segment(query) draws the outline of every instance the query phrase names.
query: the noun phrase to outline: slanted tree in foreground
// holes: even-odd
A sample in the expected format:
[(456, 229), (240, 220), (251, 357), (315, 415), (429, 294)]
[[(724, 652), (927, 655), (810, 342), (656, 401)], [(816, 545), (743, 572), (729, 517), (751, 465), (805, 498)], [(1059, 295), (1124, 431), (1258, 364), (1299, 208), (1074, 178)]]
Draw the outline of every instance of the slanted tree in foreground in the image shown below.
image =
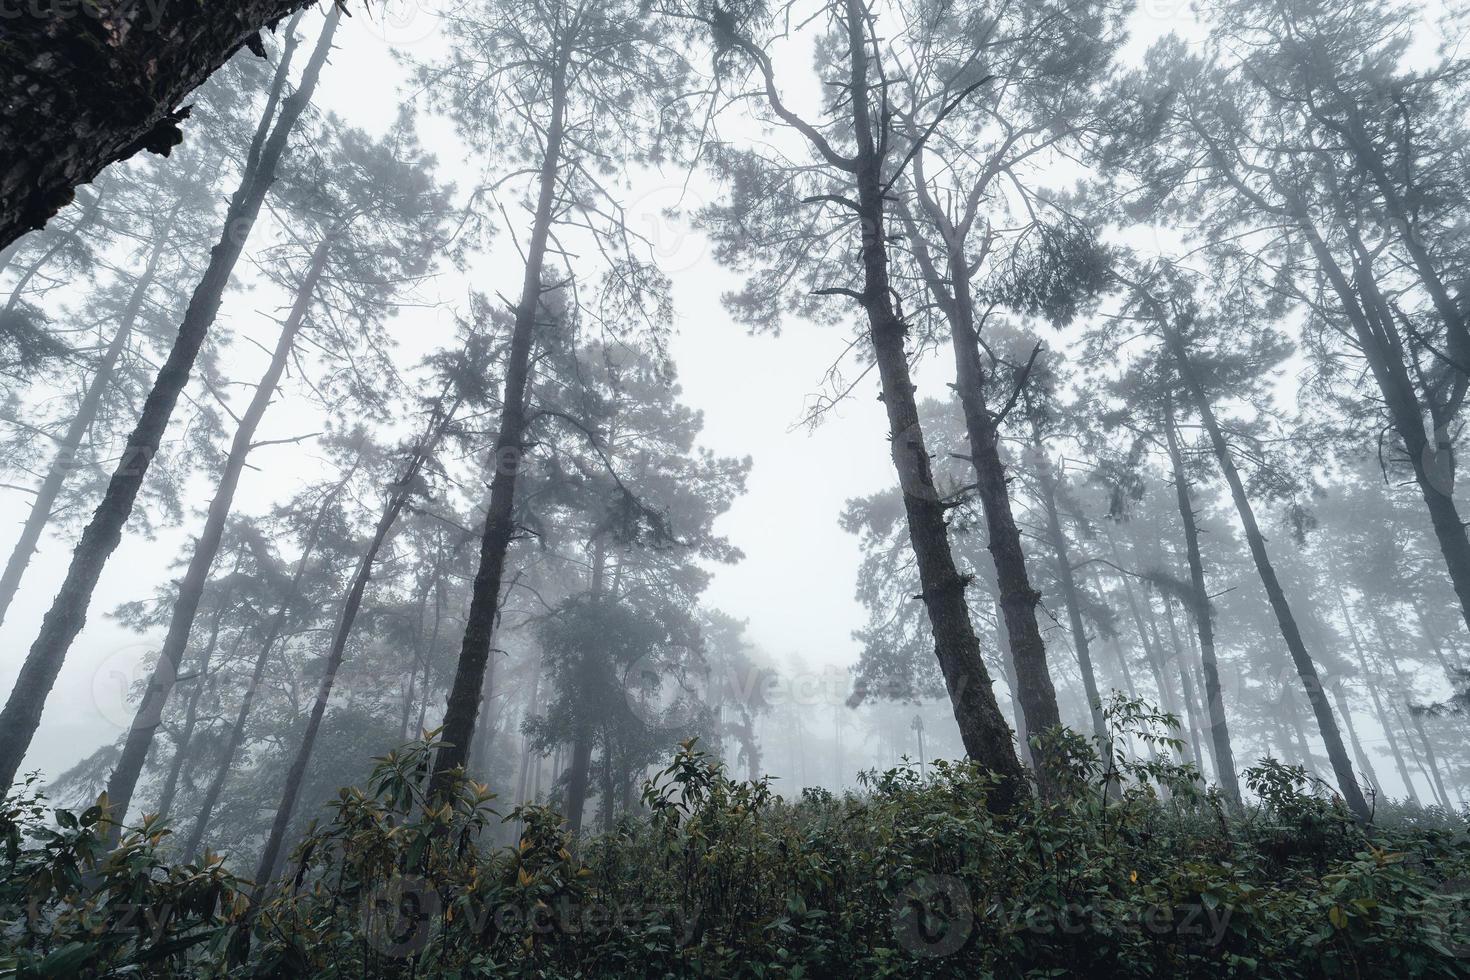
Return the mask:
[(106, 563), (119, 542), (143, 482), (219, 308), (251, 228), (259, 214), (293, 130), (310, 101), (329, 53), (341, 12), (336, 7), (329, 13), (296, 90), (275, 109), (290, 63), (285, 53), (242, 174), (241, 183), (231, 200), (219, 242), (212, 251), (210, 263), (191, 300), (176, 339), (122, 453), (104, 497), (78, 542), (66, 577), (32, 645), (0, 717), (0, 785), (11, 785), (39, 724), (49, 694), (73, 641), (84, 626), (91, 598)]
[[(731, 186), (730, 202), (708, 210), (707, 223), (717, 242), (718, 257), (732, 264), (753, 264), (759, 269), (732, 303), (748, 324), (778, 324), (783, 306), (831, 320), (834, 312), (819, 297), (846, 297), (864, 312), (864, 348), (879, 376), (893, 458), (901, 486), (909, 536), (917, 561), (938, 659), (967, 753), (998, 779), (990, 805), (1004, 812), (1027, 790), (1011, 732), (998, 707), (967, 604), (968, 578), (957, 570), (945, 517), (951, 505), (936, 492), (931, 460), (919, 418), (907, 346), (910, 329), (892, 278), (888, 225), (890, 192), (902, 175), (915, 141), (897, 128), (890, 103), (891, 70), (884, 57), (873, 10), (862, 0), (831, 0), (802, 22), (819, 25), (818, 49), (832, 68), (822, 70), (825, 87), (839, 93), (828, 118), (815, 124), (794, 113), (781, 94), (768, 42), (758, 32), (776, 33), (789, 4), (738, 19), (720, 4), (696, 5), (693, 14), (708, 23), (722, 68), (739, 76), (729, 82), (738, 87), (751, 77), (756, 88), (750, 98), (800, 141), (805, 154), (788, 160), (775, 151), (721, 151), (714, 161)], [(920, 132), (943, 121), (940, 108), (920, 123)], [(810, 295), (792, 297), (803, 286)]]

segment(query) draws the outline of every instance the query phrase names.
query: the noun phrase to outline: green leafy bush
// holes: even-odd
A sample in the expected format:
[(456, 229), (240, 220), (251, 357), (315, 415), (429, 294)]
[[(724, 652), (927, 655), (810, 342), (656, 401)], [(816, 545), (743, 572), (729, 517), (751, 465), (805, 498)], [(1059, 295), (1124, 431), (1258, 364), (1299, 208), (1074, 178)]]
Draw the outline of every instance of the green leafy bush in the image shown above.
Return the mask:
[[(968, 762), (865, 773), (862, 793), (805, 792), (798, 801), (778, 797), (767, 782), (734, 781), (691, 740), (643, 790), (646, 819), (624, 822), (611, 833), (574, 842), (553, 810), (528, 806), (498, 815), (486, 787), (465, 783), (448, 803), (425, 798), (432, 740), (419, 741), (381, 759), (365, 789), (345, 789), (296, 851), (290, 875), (252, 906), (212, 856), (199, 867), (173, 868), (160, 858), (167, 830), (147, 822), (111, 857), (98, 848), (98, 809), (45, 824), (43, 803), (32, 794), (7, 805), (6, 970), (22, 976), (195, 975), (353, 977), (1138, 977), (1458, 977), (1470, 970), (1470, 918), (1458, 883), (1470, 876), (1470, 847), (1463, 824), (1447, 816), (1356, 825), (1342, 805), (1299, 771), (1268, 760), (1246, 773), (1260, 805), (1229, 811), (1187, 768), (1167, 761), (1170, 721), (1133, 703), (1108, 707), (1116, 747), (1127, 737), (1160, 750), (1160, 758), (1140, 761), (1053, 732), (1069, 792), (998, 819), (983, 805), (992, 782)], [(155, 938), (126, 929), (96, 929), (95, 912), (120, 896), (179, 909)], [(515, 825), (518, 844), (504, 849), (480, 845), (497, 819)], [(20, 913), (39, 900), (40, 919)]]

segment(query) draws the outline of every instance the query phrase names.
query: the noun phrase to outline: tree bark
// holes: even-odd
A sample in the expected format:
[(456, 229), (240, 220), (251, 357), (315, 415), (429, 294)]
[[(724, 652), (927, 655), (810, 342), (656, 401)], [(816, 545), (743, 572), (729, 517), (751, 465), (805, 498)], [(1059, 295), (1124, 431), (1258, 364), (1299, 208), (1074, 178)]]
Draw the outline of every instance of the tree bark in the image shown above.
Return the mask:
[(1340, 791), (1350, 811), (1361, 821), (1370, 821), (1372, 814), (1361, 792), (1331, 707), (1288, 601), (1276, 575), (1244, 486), (1212, 407), (1195, 373), (1183, 339), (1175, 330), (1167, 330), (1166, 340), (1181, 377), (1190, 394), (1211, 441), (1217, 461), (1228, 485), (1259, 575), (1314, 714)]
[(1172, 399), (1166, 405), (1164, 427), (1175, 485), (1178, 508), (1183, 526), (1193, 597), (1193, 614), (1199, 638), (1205, 689), (1204, 693), (1217, 776), (1223, 793), (1230, 802), (1239, 803), (1241, 798), (1219, 676), (1214, 642), (1213, 611), (1205, 583), (1198, 528), (1178, 440)]
[(73, 198), (76, 186), (93, 180), (104, 168), (143, 149), (165, 154), (183, 138), (178, 126), (188, 111), (177, 108), (182, 100), (260, 31), (309, 5), (305, 0), (235, 0), (229, 3), (172, 3), (115, 5), (23, 4), (6, 16), (5, 43), (0, 48), (0, 88), (6, 93), (0, 117), (0, 157), (7, 161), (0, 177), (0, 249), (45, 223)]
[[(999, 709), (965, 600), (970, 577), (959, 574), (949, 541), (945, 506), (934, 485), (930, 458), (921, 429), (905, 345), (907, 327), (894, 308), (887, 251), (883, 158), (873, 133), (865, 11), (860, 0), (847, 0), (848, 93), (857, 152), (853, 166), (862, 235), (863, 288), (860, 294), (890, 426), (893, 457), (899, 475), (911, 543), (914, 550), (939, 661), (967, 755), (995, 776), (997, 782), (988, 805), (997, 812), (1009, 811), (1026, 792), (1025, 776), (1016, 754), (1012, 734)], [(1024, 676), (1025, 655), (1017, 653), (1018, 684), (1025, 689), (1033, 678)], [(1027, 713), (1033, 736), (1049, 726), (1039, 720), (1034, 726)]]
[(1410, 776), (1402, 753), (1379, 694), (1379, 679), (1372, 671), (1361, 638), (1353, 621), (1341, 585), (1334, 579), (1334, 587), (1365, 686), (1369, 692), (1380, 726), (1384, 731), (1398, 773), (1405, 786), (1409, 798), (1416, 806), (1420, 805), (1419, 797)]
[(62, 489), (73, 469), (80, 446), (96, 420), (101, 405), (114, 380), (118, 363), (131, 338), (133, 328), (155, 278), (181, 203), (177, 203), (157, 234), (146, 264), (129, 296), (113, 338), (98, 365), (58, 449), (57, 454), (33, 502), (20, 536), (0, 577), (0, 624), (4, 620), (51, 516)]
[(532, 349), (545, 286), (543, 270), (558, 197), (558, 178), (563, 161), (564, 126), (567, 109), (567, 55), (563, 52), (552, 74), (551, 113), (540, 170), (538, 191), (521, 292), (517, 305), (503, 389), (500, 426), (495, 449), (495, 465), (479, 559), (461, 650), (448, 697), (442, 732), (443, 744), (436, 755), (432, 792), (446, 792), (457, 772), (462, 774), (467, 765), (483, 691), (492, 638), (498, 619), (505, 559), (514, 534), (514, 497), (527, 426), (526, 398)]
[[(156, 380), (99, 507), (81, 537), (65, 579), (28, 654), (0, 718), (0, 787), (11, 786), (41, 719), (45, 704), (72, 642), (83, 627), (93, 591), (107, 561), (118, 544), (144, 478), (220, 305), (252, 224), (256, 220), (293, 127), (310, 100), (331, 47), (331, 38), (340, 19), (340, 8), (332, 8), (298, 88), (284, 104), (254, 169), (248, 169), (228, 208), (222, 236), (212, 251), (209, 265), (190, 302), (173, 347)], [(12, 123), (17, 115), (0, 114)], [(0, 132), (0, 146), (9, 142)], [(0, 211), (0, 232), (6, 225)]]
[(116, 827), (124, 820), (155, 733), (162, 720), (207, 582), (224, 534), (238, 486), (254, 444), (254, 438), (276, 392), (327, 265), (330, 239), (325, 237), (316, 247), (292, 308), (284, 324), (271, 359), (237, 427), (216, 492), (176, 597), (166, 638), (106, 791)]

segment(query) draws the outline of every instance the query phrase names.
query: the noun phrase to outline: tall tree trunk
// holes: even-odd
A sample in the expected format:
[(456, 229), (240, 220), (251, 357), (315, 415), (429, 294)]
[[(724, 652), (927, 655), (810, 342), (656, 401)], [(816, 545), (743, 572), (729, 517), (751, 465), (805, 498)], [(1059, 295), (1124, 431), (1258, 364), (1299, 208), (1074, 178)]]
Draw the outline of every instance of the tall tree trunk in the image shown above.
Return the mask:
[(94, 16), (71, 6), (29, 4), (18, 7), (6, 19), (5, 45), (0, 45), (0, 73), (7, 95), (6, 112), (0, 116), (0, 155), (6, 159), (8, 172), (0, 188), (0, 248), (44, 224), (72, 199), (74, 188), (95, 178), (103, 169), (142, 150), (166, 154), (182, 137), (178, 125), (188, 113), (175, 107), (257, 33), (309, 5), (305, 0), (236, 0), (230, 3), (166, 3), (108, 8), (109, 17)]
[(1208, 398), (1196, 375), (1184, 342), (1177, 332), (1168, 329), (1166, 339), (1182, 380), (1190, 394), (1211, 441), (1217, 461), (1229, 487), (1257, 570), (1316, 719), (1338, 787), (1350, 811), (1360, 820), (1366, 822), (1372, 815), (1359, 787), (1328, 699), (1319, 679), (1314, 662), (1306, 649), (1297, 622), (1273, 567), (1242, 480)]
[[(297, 90), (282, 105), (280, 115), (261, 149), (256, 167), (247, 171), (228, 208), (222, 236), (212, 251), (209, 265), (190, 302), (173, 347), (145, 403), (139, 422), (130, 436), (102, 501), (81, 537), (65, 579), (28, 654), (0, 718), (0, 787), (8, 787), (14, 780), (41, 719), (45, 703), (72, 642), (83, 627), (93, 591), (108, 559), (116, 548), (143, 481), (200, 350), (221, 305), (223, 294), (270, 186), (294, 125), (310, 100), (331, 47), (331, 39), (341, 16), (340, 8), (332, 8)], [(3, 243), (4, 211), (0, 206), (0, 239)], [(0, 131), (0, 146), (10, 143)], [(13, 111), (3, 118), (15, 119)]]
[(51, 516), (62, 489), (73, 469), (80, 446), (96, 420), (101, 405), (114, 380), (118, 363), (130, 340), (135, 323), (155, 278), (182, 202), (175, 204), (167, 219), (157, 233), (147, 261), (129, 296), (115, 333), (87, 387), (76, 413), (60, 443), (55, 459), (39, 489), (17, 542), (0, 577), (0, 624), (4, 620)]
[[(1210, 753), (1211, 764), (1218, 770), (1218, 762), (1214, 752), (1214, 742), (1203, 737), (1209, 723), (1199, 705), (1192, 664), (1194, 651), (1192, 645), (1182, 644), (1174, 613), (1173, 599), (1165, 594), (1163, 601), (1175, 663), (1179, 671), (1183, 696), (1189, 720), (1196, 764), (1202, 774), (1206, 771), (1201, 758), (1201, 746)], [(1154, 613), (1150, 603), (1149, 610), (1150, 625), (1156, 647), (1161, 645), (1156, 625), (1153, 621)]]
[(356, 617), (360, 609), (380, 551), (394, 529), (420, 475), (458, 410), (457, 403), (446, 411), (437, 406), (427, 432), (415, 449), (404, 470), (391, 486), (390, 496), (356, 568), (338, 617), (313, 704), (300, 742), (284, 784), (280, 801), (254, 876), (256, 899), (262, 896), (273, 878), (280, 859), (286, 833), (304, 782), (304, 778)]
[(1344, 693), (1342, 684), (1338, 682), (1331, 685), (1331, 690), (1335, 703), (1347, 729), (1351, 746), (1358, 765), (1362, 770), (1374, 792), (1379, 797), (1383, 797), (1383, 790), (1372, 764), (1359, 739), (1347, 699)]
[(551, 78), (551, 114), (540, 168), (538, 192), (520, 296), (517, 304), (503, 390), (500, 426), (495, 449), (495, 465), (479, 559), (461, 649), (447, 701), (442, 731), (443, 744), (437, 753), (431, 792), (446, 792), (457, 772), (462, 774), (468, 763), (500, 602), (505, 559), (514, 534), (514, 501), (516, 484), (525, 444), (527, 419), (526, 402), (531, 353), (544, 293), (543, 270), (558, 198), (558, 181), (563, 159), (567, 105), (567, 55), (562, 52)]
[(283, 326), (270, 361), (238, 423), (216, 492), (176, 597), (164, 643), (107, 788), (116, 827), (125, 818), (145, 760), (172, 689), (214, 561), (221, 544), (238, 486), (260, 425), (274, 396), (327, 264), (330, 238), (324, 238), (315, 248), (293, 306)]
[[(939, 665), (944, 676), (966, 754), (998, 779), (989, 806), (998, 811), (1008, 811), (1026, 791), (1025, 775), (1016, 754), (1011, 731), (1001, 715), (968, 610), (965, 593), (971, 579), (958, 571), (949, 540), (945, 505), (937, 493), (919, 419), (905, 344), (907, 326), (895, 310), (889, 276), (885, 214), (886, 199), (883, 155), (873, 132), (865, 11), (861, 0), (846, 0), (848, 93), (857, 154), (850, 169), (857, 187), (863, 273), (861, 303), (867, 315), (869, 338), (880, 377), (882, 398), (888, 416), (894, 463), (899, 475), (911, 544), (915, 552), (925, 606), (931, 623)], [(1031, 685), (1024, 650), (1016, 653), (1019, 686), (1026, 691)], [(1028, 723), (1034, 736), (1050, 726), (1040, 719), (1033, 723), (1028, 711)]]
[(1034, 771), (1035, 763), (1032, 756), (1025, 716), (1019, 693), (1019, 683), (1003, 608), (997, 595), (994, 601), (995, 633), (1003, 671), (1012, 697), (1012, 706), (1019, 757), (1021, 763)]
[(250, 681), (242, 697), (223, 752), (212, 777), (182, 853), (191, 861), (197, 854), (219, 799), (245, 739), (246, 726), (273, 650), (284, 634), (292, 609), (299, 599), (303, 581), (319, 541), (321, 530), (333, 506), (359, 466), (359, 460), (354, 460), (344, 477), (324, 498), (307, 532), (303, 549), (292, 574), (292, 578), (267, 628), (255, 661)]
[(1193, 614), (1198, 633), (1205, 689), (1204, 694), (1217, 776), (1226, 799), (1237, 804), (1241, 798), (1219, 676), (1214, 640), (1213, 609), (1205, 583), (1198, 528), (1178, 439), (1173, 404), (1171, 399), (1166, 402), (1164, 429), (1175, 484), (1177, 503), (1183, 527), (1191, 582)]
[(1053, 555), (1055, 573), (1060, 584), (1072, 634), (1072, 643), (1077, 659), (1095, 738), (1100, 752), (1111, 758), (1110, 743), (1100, 694), (1096, 679), (1077, 585), (1071, 562), (1070, 549), (1061, 522), (1056, 500), (1057, 489), (1050, 462), (1044, 457), (1038, 436), (1035, 447), (1035, 471), (1045, 513), (1047, 532)]
[[(1031, 584), (1019, 530), (1014, 517), (1005, 463), (1000, 454), (1000, 416), (988, 407), (985, 390), (985, 370), (975, 315), (969, 257), (963, 244), (970, 228), (957, 228), (923, 189), (922, 157), (915, 157), (916, 175), (926, 216), (939, 227), (945, 240), (945, 275), (941, 275), (926, 242), (902, 205), (899, 212), (908, 227), (910, 241), (932, 296), (948, 320), (956, 371), (956, 390), (964, 417), (972, 467), (976, 474), (976, 490), (986, 520), (987, 544), (996, 573), (996, 585), (1015, 676), (1014, 695), (1025, 719), (1024, 729), (1034, 735), (1061, 726), (1054, 684), (1047, 666), (1045, 644), (1035, 614), (1041, 595)], [(1044, 790), (1048, 789), (1044, 766), (1038, 772)]]

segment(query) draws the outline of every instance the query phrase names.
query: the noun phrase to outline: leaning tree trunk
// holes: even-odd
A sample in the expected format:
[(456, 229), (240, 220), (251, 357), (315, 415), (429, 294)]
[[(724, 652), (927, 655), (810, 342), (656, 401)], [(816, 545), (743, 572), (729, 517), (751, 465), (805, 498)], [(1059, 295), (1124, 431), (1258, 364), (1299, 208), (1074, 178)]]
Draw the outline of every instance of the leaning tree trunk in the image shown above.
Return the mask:
[[(948, 321), (956, 370), (956, 390), (964, 417), (972, 467), (976, 475), (976, 490), (986, 522), (987, 544), (995, 570), (997, 593), (1015, 676), (1012, 689), (1029, 734), (1039, 734), (1059, 727), (1061, 723), (1054, 685), (1048, 669), (1045, 646), (1035, 612), (1041, 597), (1030, 581), (1020, 532), (1014, 517), (1006, 466), (1000, 454), (1000, 415), (988, 407), (985, 390), (986, 375), (975, 316), (970, 263), (964, 244), (968, 229), (958, 229), (924, 189), (922, 157), (916, 156), (914, 163), (920, 200), (927, 215), (944, 234), (946, 275), (941, 275), (927, 244), (902, 205), (900, 212), (909, 231), (914, 253), (925, 276), (930, 293)], [(1046, 765), (1036, 771), (1043, 792), (1051, 787)]]
[(170, 242), (170, 234), (181, 204), (176, 204), (158, 233), (146, 264), (125, 304), (117, 330), (97, 367), (66, 433), (63, 437), (52, 465), (38, 491), (20, 536), (0, 577), (0, 623), (2, 623), (52, 515), (57, 499), (75, 464), (77, 453), (96, 419), (102, 403), (113, 382), (118, 363), (131, 337), (134, 325), (153, 282), (164, 253)]
[[(184, 724), (163, 786), (154, 811), (166, 817), (172, 808), (180, 779), (187, 781), (193, 770), (188, 751), (198, 724), (199, 705), (207, 686), (224, 619), (231, 607), (238, 574), (238, 562), (225, 594), (218, 598), (209, 638), (201, 655), (194, 676), (195, 682), (187, 702)], [(226, 655), (226, 662), (233, 662), (250, 630), (242, 625)]]
[(297, 91), (283, 103), (278, 120), (262, 146), (255, 166), (248, 169), (227, 210), (222, 236), (211, 253), (210, 263), (190, 302), (173, 347), (145, 403), (139, 422), (130, 436), (102, 501), (79, 541), (65, 579), (28, 654), (0, 718), (0, 792), (12, 784), (41, 719), (45, 704), (72, 642), (83, 627), (91, 597), (105, 565), (118, 544), (146, 474), (208, 332), (219, 311), (224, 292), (270, 186), (294, 125), (310, 100), (331, 47), (331, 38), (340, 19), (340, 8), (332, 8)]
[(988, 805), (999, 813), (1011, 809), (1026, 792), (1025, 773), (1017, 757), (1013, 735), (999, 710), (988, 671), (983, 661), (966, 600), (970, 576), (959, 573), (948, 536), (947, 507), (937, 492), (918, 414), (905, 342), (908, 328), (894, 306), (885, 229), (884, 157), (873, 131), (865, 11), (860, 0), (846, 0), (848, 91), (856, 153), (851, 170), (856, 186), (864, 284), (858, 296), (867, 316), (868, 330), (889, 423), (892, 454), (899, 477), (911, 544), (915, 553), (924, 602), (932, 628), (936, 652), (966, 753), (998, 780)]
[(206, 792), (182, 853), (188, 861), (196, 856), (230, 772), (244, 742), (246, 725), (275, 645), (283, 636), (292, 609), (300, 595), (304, 578), (317, 545), (321, 530), (333, 505), (356, 471), (358, 463), (354, 462), (344, 477), (324, 499), (307, 533), (302, 553), (297, 562), (287, 589), (274, 613), (258, 652), (250, 681), (242, 698), (224, 750)]
[(1355, 268), (1354, 275), (1359, 287), (1356, 291), (1304, 209), (1299, 206), (1292, 211), (1328, 283), (1332, 286), (1376, 383), (1393, 428), (1402, 441), (1460, 607), (1463, 620), (1470, 628), (1470, 534), (1453, 498), (1454, 456), (1447, 432), (1426, 433), (1425, 414), (1405, 364), (1402, 346), (1390, 314), (1380, 309), (1377, 316), (1368, 308), (1372, 297), (1378, 294), (1369, 269)]
[(330, 237), (324, 237), (315, 249), (292, 308), (284, 324), (271, 359), (237, 427), (214, 498), (175, 599), (167, 634), (116, 766), (108, 782), (107, 791), (116, 827), (124, 820), (155, 733), (162, 721), (163, 711), (175, 685), (179, 668), (216, 555), (221, 544), (236, 493), (259, 427), (273, 399), (328, 262)]
[(1195, 373), (1182, 337), (1172, 330), (1167, 332), (1166, 339), (1180, 375), (1190, 394), (1211, 441), (1217, 461), (1229, 487), (1257, 570), (1314, 714), (1340, 791), (1349, 809), (1361, 821), (1370, 821), (1372, 814), (1361, 792), (1329, 701), (1318, 676), (1315, 664), (1307, 650), (1294, 615), (1273, 567), (1242, 480), (1208, 398)]
[(459, 406), (457, 401), (447, 411), (437, 406), (430, 425), (404, 470), (392, 485), (393, 490), (356, 569), (338, 617), (311, 712), (284, 785), (282, 795), (254, 877), (257, 898), (261, 897), (273, 877), (280, 858), (285, 835), (293, 815), (336, 678), (345, 657), (346, 647), (380, 551), (394, 529), (415, 485), (454, 418)]
[(1101, 751), (1106, 753), (1106, 761), (1111, 762), (1110, 742), (1081, 607), (1079, 592), (1071, 562), (1070, 550), (1061, 522), (1056, 500), (1056, 485), (1051, 470), (1038, 445), (1035, 452), (1036, 462), (1035, 469), (1047, 522), (1047, 532), (1053, 553), (1054, 567), (1067, 609), (1072, 635), (1095, 738)]
[(178, 104), (246, 43), (258, 44), (258, 33), (308, 5), (308, 0), (233, 0), (229, 2), (106, 4), (100, 12), (67, 4), (19, 4), (5, 17), (4, 43), (0, 45), (0, 86), (6, 94), (0, 115), (0, 158), (5, 159), (5, 173), (0, 178), (0, 249), (28, 231), (41, 227), (74, 197), (74, 188), (95, 178), (103, 169), (142, 150), (166, 154), (183, 138), (179, 125), (189, 111)]
[(432, 792), (443, 793), (452, 779), (466, 768), (483, 693), (492, 637), (498, 617), (505, 558), (514, 534), (514, 497), (527, 426), (526, 399), (532, 349), (538, 316), (542, 312), (543, 270), (558, 197), (558, 183), (562, 162), (565, 117), (567, 109), (566, 63), (564, 58), (552, 76), (551, 115), (539, 176), (538, 194), (520, 296), (517, 304), (503, 391), (500, 427), (495, 448), (495, 466), (477, 570), (461, 650), (449, 693), (442, 728), (443, 744), (436, 755)]
[(1378, 720), (1387, 740), (1397, 773), (1404, 784), (1409, 799), (1416, 806), (1420, 805), (1419, 797), (1409, 774), (1406, 763), (1379, 694), (1379, 679), (1372, 671), (1361, 638), (1353, 621), (1341, 585), (1334, 580), (1334, 585), (1339, 604), (1355, 655)]
[(1239, 803), (1241, 798), (1219, 676), (1214, 640), (1212, 606), (1205, 583), (1198, 528), (1189, 490), (1189, 483), (1178, 442), (1172, 400), (1168, 400), (1164, 428), (1176, 490), (1177, 503), (1183, 527), (1191, 582), (1191, 604), (1199, 638), (1204, 684), (1205, 710), (1208, 718), (1217, 776), (1222, 790), (1229, 801)]

